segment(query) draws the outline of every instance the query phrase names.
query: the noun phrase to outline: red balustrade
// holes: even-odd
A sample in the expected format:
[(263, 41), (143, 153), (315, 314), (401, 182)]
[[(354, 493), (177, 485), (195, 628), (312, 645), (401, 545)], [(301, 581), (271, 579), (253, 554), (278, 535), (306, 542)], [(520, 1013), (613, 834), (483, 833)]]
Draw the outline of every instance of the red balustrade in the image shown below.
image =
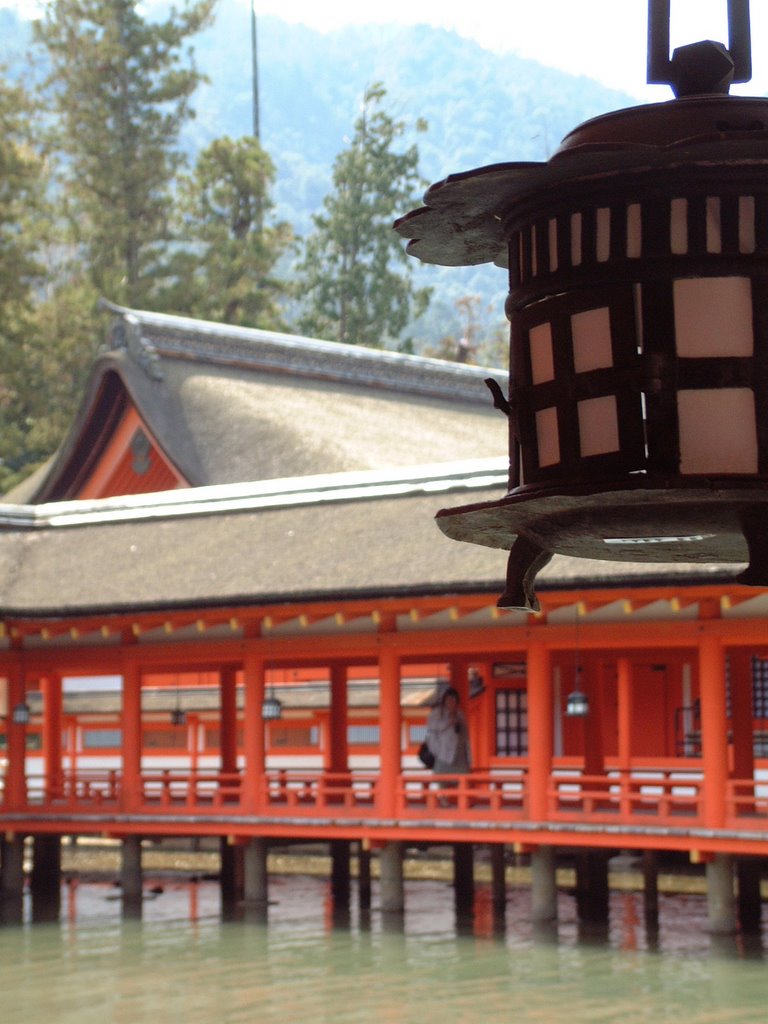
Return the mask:
[(515, 769), (502, 772), (477, 772), (455, 775), (435, 775), (423, 772), (405, 772), (400, 777), (399, 805), (401, 817), (408, 818), (423, 816), (426, 811), (430, 816), (458, 812), (492, 820), (524, 817), (527, 805), (524, 769)]
[(583, 820), (598, 822), (642, 823), (649, 819), (656, 823), (680, 823), (679, 818), (700, 819), (703, 809), (703, 778), (701, 772), (693, 772), (655, 768), (647, 770), (637, 769), (630, 772), (617, 770), (598, 775), (589, 775), (576, 771), (562, 770), (551, 776), (548, 794), (549, 819), (553, 821)]
[[(242, 772), (178, 769), (143, 769), (135, 806), (125, 807), (121, 769), (94, 769), (62, 770), (51, 787), (43, 775), (26, 776), (28, 809), (88, 817), (111, 810), (123, 814), (193, 815), (255, 813), (266, 818), (306, 819), (308, 823), (332, 819), (380, 820), (381, 778), (373, 771), (324, 772), (320, 769), (269, 769), (262, 777), (256, 808), (250, 806)], [(548, 780), (546, 824), (576, 822), (596, 825), (700, 827), (704, 821), (704, 781), (702, 772), (692, 767), (654, 767), (611, 770), (599, 775), (584, 774), (575, 767), (558, 767)], [(423, 769), (404, 770), (396, 777), (396, 818), (408, 826), (420, 821), (440, 820), (494, 824), (530, 820), (528, 779), (524, 767), (438, 776)], [(724, 796), (727, 827), (768, 834), (768, 778), (752, 780), (729, 780)]]

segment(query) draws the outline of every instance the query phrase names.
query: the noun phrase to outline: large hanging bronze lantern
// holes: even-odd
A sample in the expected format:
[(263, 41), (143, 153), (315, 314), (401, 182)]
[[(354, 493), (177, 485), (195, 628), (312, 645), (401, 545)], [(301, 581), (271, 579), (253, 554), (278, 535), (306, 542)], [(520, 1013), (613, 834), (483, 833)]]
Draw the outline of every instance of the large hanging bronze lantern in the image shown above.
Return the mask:
[(729, 45), (706, 41), (669, 52), (669, 0), (649, 0), (649, 81), (672, 84), (676, 99), (606, 114), (574, 129), (547, 163), (504, 163), (451, 176), (427, 190), (424, 206), (399, 220), (395, 228), (410, 240), (409, 252), (426, 262), (454, 266), (494, 262), (510, 271), (506, 312), (511, 324), (509, 399), (492, 380), (496, 404), (508, 414), (510, 427), (509, 493), (499, 501), (440, 511), (438, 525), (451, 538), (510, 550), (504, 607), (535, 608), (534, 576), (554, 553), (631, 562), (749, 562), (740, 582), (768, 585), (768, 99), (728, 96), (729, 83), (751, 78), (749, 0), (728, 0)]

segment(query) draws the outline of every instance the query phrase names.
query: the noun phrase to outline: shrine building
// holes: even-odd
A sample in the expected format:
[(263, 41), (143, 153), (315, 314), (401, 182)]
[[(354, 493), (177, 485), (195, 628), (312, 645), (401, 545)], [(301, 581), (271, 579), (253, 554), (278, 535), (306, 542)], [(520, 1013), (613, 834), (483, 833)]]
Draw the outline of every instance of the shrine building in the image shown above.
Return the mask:
[[(62, 836), (108, 836), (122, 841), (124, 897), (140, 895), (142, 838), (217, 836), (243, 899), (266, 902), (266, 855), (275, 841), (327, 841), (342, 888), (351, 849), (380, 858), (382, 910), (403, 908), (402, 853), (411, 845), (451, 844), (465, 852), (481, 844), (490, 851), (495, 893), (503, 900), (505, 850), (530, 857), (532, 916), (540, 922), (556, 915), (555, 868), (564, 854), (575, 862), (584, 915), (607, 913), (607, 858), (622, 850), (642, 858), (651, 892), (657, 857), (669, 852), (706, 865), (711, 929), (726, 932), (759, 916), (761, 868), (768, 846), (768, 590), (735, 583), (740, 566), (612, 562), (556, 556), (538, 576), (538, 612), (501, 610), (507, 553), (496, 548), (450, 541), (434, 524), (439, 509), (500, 499), (508, 488), (507, 424), (484, 383), (500, 371), (110, 306), (113, 320), (106, 349), (95, 362), (74, 426), (53, 459), (0, 504), (0, 641), (2, 889), (8, 900), (21, 898), (24, 838), (33, 837), (38, 878), (55, 872)], [(472, 769), (441, 787), (416, 757), (430, 709), (448, 683), (457, 688), (470, 728)]]

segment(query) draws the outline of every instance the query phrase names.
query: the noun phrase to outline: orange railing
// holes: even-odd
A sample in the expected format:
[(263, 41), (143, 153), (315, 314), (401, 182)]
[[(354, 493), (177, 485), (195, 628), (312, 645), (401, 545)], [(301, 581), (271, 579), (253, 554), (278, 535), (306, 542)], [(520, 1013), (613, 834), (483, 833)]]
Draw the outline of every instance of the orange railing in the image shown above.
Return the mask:
[(761, 830), (768, 830), (768, 779), (757, 780), (729, 780), (726, 789), (726, 818), (729, 826)]
[(225, 805), (239, 803), (241, 797), (242, 775), (238, 772), (221, 772), (200, 770), (192, 772), (187, 769), (158, 769), (142, 771), (141, 776), (141, 800), (146, 810), (188, 807), (197, 811), (221, 807)]
[[(40, 775), (27, 777), (27, 806), (30, 811), (87, 815), (111, 810), (124, 813), (231, 813), (259, 813), (267, 816), (315, 819), (344, 816), (374, 820), (380, 816), (380, 777), (375, 771), (324, 772), (320, 769), (270, 769), (262, 776), (259, 791), (246, 790), (244, 773), (180, 769), (144, 769), (129, 791), (120, 769), (62, 770), (52, 785)], [(588, 776), (573, 766), (559, 765), (549, 779), (546, 820), (555, 823), (685, 826), (702, 825), (705, 820), (704, 781), (702, 772), (688, 765), (614, 768), (603, 774)], [(526, 769), (521, 766), (467, 774), (438, 776), (422, 769), (404, 770), (398, 777), (395, 795), (395, 817), (408, 824), (423, 819), (489, 822), (530, 820)], [(725, 826), (768, 833), (768, 780), (730, 780), (723, 795)]]
[(35, 806), (42, 804), (69, 811), (90, 810), (117, 805), (121, 788), (121, 771), (117, 769), (82, 769), (75, 771), (63, 769), (54, 782), (50, 783), (41, 776), (27, 776), (27, 785), (28, 800)]
[(332, 809), (335, 814), (341, 811), (374, 811), (377, 796), (378, 774), (367, 772), (349, 772), (333, 773), (316, 770), (303, 770), (280, 769), (267, 772), (264, 781), (264, 801), (268, 813), (285, 811), (310, 813), (315, 810), (325, 813)]
[(240, 801), (241, 779), (239, 773), (192, 771), (185, 769), (168, 769), (146, 770), (140, 774), (133, 808), (124, 806), (126, 798), (122, 769), (79, 769), (75, 771), (64, 770), (52, 784), (40, 776), (27, 776), (28, 801), (31, 807), (86, 813), (106, 808), (135, 811), (147, 811), (183, 807), (198, 810)]
[(562, 770), (551, 777), (548, 795), (549, 816), (552, 821), (579, 820), (637, 822), (650, 819), (656, 823), (677, 821), (681, 818), (699, 818), (703, 809), (703, 778), (700, 772), (656, 768), (647, 770), (613, 771), (606, 774), (588, 775), (575, 771)]
[(409, 818), (448, 812), (456, 812), (494, 819), (500, 816), (524, 818), (527, 805), (524, 770), (520, 768), (499, 772), (473, 772), (469, 774), (436, 776), (431, 773), (419, 772), (406, 772), (401, 775), (398, 797), (401, 816)]

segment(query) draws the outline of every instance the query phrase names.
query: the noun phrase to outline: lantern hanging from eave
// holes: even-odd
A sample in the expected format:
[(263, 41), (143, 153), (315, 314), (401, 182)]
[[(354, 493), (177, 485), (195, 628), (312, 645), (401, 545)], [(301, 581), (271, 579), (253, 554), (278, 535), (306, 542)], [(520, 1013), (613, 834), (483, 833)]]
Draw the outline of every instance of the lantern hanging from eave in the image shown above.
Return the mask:
[(493, 262), (509, 270), (510, 289), (505, 312), (511, 324), (509, 399), (493, 381), (488, 382), (511, 427), (509, 493), (499, 501), (440, 511), (437, 522), (448, 537), (510, 550), (503, 607), (536, 608), (534, 576), (553, 554), (636, 562), (749, 562), (740, 582), (768, 585), (768, 99), (728, 96), (729, 83), (751, 78), (749, 0), (729, 0), (729, 46), (707, 41), (669, 52), (669, 0), (649, 0), (649, 81), (672, 84), (675, 100), (626, 109), (591, 120), (572, 131), (549, 162), (499, 164), (451, 176), (427, 190), (424, 206), (397, 221), (396, 230), (410, 240), (409, 252), (428, 263), (457, 266)]

